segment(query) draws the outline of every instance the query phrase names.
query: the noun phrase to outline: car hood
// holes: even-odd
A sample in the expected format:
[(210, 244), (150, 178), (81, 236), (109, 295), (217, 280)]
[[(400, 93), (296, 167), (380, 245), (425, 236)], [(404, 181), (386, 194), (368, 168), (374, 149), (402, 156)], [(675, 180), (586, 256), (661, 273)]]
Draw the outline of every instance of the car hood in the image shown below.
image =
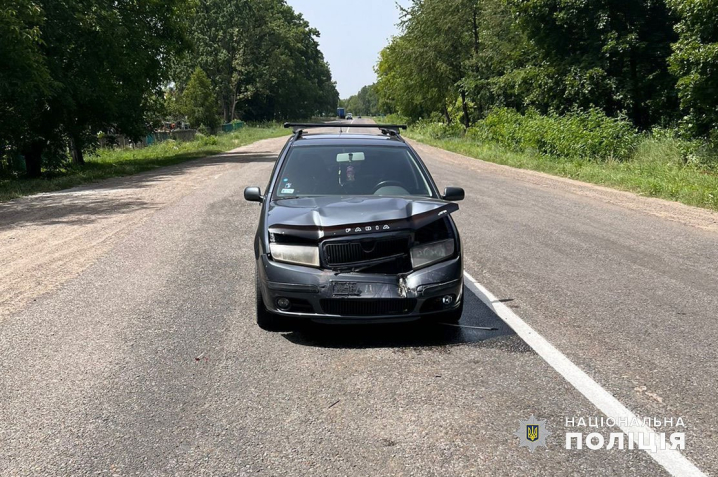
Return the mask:
[(317, 197), (275, 200), (268, 204), (267, 223), (270, 233), (279, 233), (319, 239), (324, 237), (384, 232), (406, 229), (417, 229), (445, 215), (458, 210), (458, 205), (452, 202), (428, 198), (380, 197)]

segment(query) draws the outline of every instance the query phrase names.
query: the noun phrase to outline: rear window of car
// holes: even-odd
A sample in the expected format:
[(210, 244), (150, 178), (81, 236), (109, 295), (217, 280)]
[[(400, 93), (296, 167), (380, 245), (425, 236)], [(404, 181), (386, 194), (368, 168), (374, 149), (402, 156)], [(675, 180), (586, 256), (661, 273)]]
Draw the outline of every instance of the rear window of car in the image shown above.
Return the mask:
[(318, 196), (372, 195), (385, 196), (409, 196), (432, 197), (433, 194), (426, 177), (416, 160), (408, 149), (397, 147), (367, 146), (297, 146), (291, 150), (281, 170), (274, 194), (275, 198)]

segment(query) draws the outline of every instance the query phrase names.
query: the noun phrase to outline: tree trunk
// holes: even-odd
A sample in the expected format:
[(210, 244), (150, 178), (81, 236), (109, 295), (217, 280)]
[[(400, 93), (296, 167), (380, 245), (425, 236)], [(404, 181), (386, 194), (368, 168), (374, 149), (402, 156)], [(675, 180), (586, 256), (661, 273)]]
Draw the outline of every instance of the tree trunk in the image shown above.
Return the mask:
[(464, 125), (465, 129), (468, 129), (470, 125), (469, 114), (468, 108), (466, 100), (466, 93), (462, 89), (461, 93), (462, 109), (463, 113)]
[(631, 84), (633, 105), (632, 118), (635, 125), (640, 129), (644, 129), (647, 125), (648, 120), (645, 116), (644, 111), (643, 98), (642, 91), (638, 74), (638, 70), (635, 49), (632, 49), (629, 57), (630, 67)]
[(84, 157), (82, 149), (83, 147), (83, 143), (81, 139), (76, 135), (72, 135), (70, 139), (70, 151), (72, 159), (72, 163), (75, 165), (84, 165), (85, 163)]
[(222, 99), (223, 113), (224, 122), (225, 124), (231, 122), (230, 114), (231, 115), (232, 114), (230, 104), (231, 101), (227, 98), (226, 94), (224, 94)]
[(447, 124), (448, 125), (450, 125), (452, 121), (451, 117), (448, 110), (446, 103), (444, 101), (443, 108), (443, 112), (445, 116)]
[(238, 100), (238, 95), (235, 90), (235, 92), (233, 95), (232, 105), (231, 110), (231, 117), (229, 122), (234, 121), (235, 117), (236, 107)]
[(479, 50), (479, 33), (478, 16), (477, 7), (475, 3), (473, 10), (472, 22), (473, 44), (473, 48), (475, 57), (478, 56)]
[(41, 141), (33, 141), (24, 148), (23, 148), (22, 152), (25, 159), (26, 171), (28, 177), (33, 178), (37, 178), (41, 176), (42, 154), (44, 147), (44, 143)]

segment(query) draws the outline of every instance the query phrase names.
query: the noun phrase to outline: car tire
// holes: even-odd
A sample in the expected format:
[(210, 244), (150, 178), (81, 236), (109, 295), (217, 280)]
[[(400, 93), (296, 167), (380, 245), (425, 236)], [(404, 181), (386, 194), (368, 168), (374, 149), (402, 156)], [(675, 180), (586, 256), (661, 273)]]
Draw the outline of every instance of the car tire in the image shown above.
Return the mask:
[(463, 299), (462, 300), (457, 308), (440, 314), (440, 315), (437, 321), (441, 322), (454, 324), (459, 322), (463, 312), (463, 308), (464, 304)]
[(262, 329), (268, 331), (275, 331), (280, 328), (279, 317), (268, 310), (264, 304), (262, 297), (259, 279), (259, 274), (257, 271), (256, 276), (256, 321), (258, 326)]

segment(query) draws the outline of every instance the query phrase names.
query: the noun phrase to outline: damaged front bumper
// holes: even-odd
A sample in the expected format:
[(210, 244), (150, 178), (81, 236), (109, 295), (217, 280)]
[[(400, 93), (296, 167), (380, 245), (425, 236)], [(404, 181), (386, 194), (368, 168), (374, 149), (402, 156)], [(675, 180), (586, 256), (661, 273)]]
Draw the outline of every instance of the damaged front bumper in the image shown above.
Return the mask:
[(272, 261), (265, 255), (259, 255), (258, 266), (259, 280), (264, 304), (269, 311), (285, 317), (331, 323), (359, 322), (363, 323), (412, 321), (424, 317), (435, 316), (458, 307), (462, 300), (463, 280), (461, 254), (452, 258), (421, 269), (398, 275), (324, 270)]

